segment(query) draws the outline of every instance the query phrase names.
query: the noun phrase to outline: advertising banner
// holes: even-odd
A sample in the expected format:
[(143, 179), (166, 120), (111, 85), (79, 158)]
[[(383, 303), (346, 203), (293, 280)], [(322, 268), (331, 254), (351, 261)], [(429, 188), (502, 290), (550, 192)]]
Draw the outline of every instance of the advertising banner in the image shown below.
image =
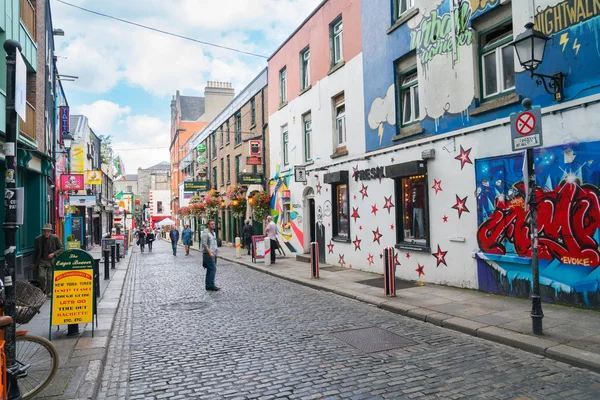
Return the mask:
[(85, 171), (85, 182), (86, 184), (95, 185), (101, 185), (102, 183), (102, 171), (96, 170), (88, 170), (90, 171)]
[(84, 176), (79, 174), (62, 174), (60, 178), (61, 189), (65, 191), (78, 190), (84, 190)]
[(73, 145), (70, 150), (71, 154), (71, 172), (77, 174), (84, 174), (84, 159), (85, 151), (83, 145)]

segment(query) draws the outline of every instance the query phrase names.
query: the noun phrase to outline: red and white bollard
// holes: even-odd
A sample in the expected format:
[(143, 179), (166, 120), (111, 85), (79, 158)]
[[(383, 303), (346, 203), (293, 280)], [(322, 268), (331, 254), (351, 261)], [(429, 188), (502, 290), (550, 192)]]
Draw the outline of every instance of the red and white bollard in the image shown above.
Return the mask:
[(318, 243), (316, 242), (311, 242), (310, 245), (310, 256), (311, 274), (311, 278), (319, 278), (319, 256)]
[(263, 243), (264, 243), (264, 253), (265, 265), (270, 267), (271, 263), (271, 257), (270, 252), (275, 250), (271, 249), (269, 236), (265, 236)]
[(239, 259), (240, 257), (241, 259), (241, 239), (238, 237), (236, 237), (235, 240), (235, 244), (236, 254), (235, 258)]
[(386, 296), (391, 297), (396, 297), (395, 280), (395, 262), (394, 247), (388, 247), (384, 249), (384, 292)]

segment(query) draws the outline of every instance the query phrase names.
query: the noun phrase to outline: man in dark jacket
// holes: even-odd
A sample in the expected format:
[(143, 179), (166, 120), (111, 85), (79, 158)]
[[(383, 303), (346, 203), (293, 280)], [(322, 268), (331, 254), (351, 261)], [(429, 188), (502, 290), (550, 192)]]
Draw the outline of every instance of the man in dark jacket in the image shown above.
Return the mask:
[(173, 255), (176, 256), (177, 248), (177, 243), (179, 239), (179, 231), (175, 228), (171, 230), (169, 234), (173, 251)]
[(53, 265), (53, 259), (61, 254), (64, 250), (62, 243), (57, 235), (52, 234), (52, 224), (45, 224), (42, 229), (42, 235), (35, 238), (34, 245), (34, 253), (33, 257), (34, 263), (34, 267), (37, 271), (40, 288), (45, 294), (50, 295), (52, 288), (48, 288), (47, 285), (48, 274), (51, 274)]
[(243, 233), (244, 243), (247, 249), (247, 254), (250, 255), (252, 238), (254, 231), (253, 227), (250, 222), (250, 220), (246, 220), (246, 224), (243, 229)]

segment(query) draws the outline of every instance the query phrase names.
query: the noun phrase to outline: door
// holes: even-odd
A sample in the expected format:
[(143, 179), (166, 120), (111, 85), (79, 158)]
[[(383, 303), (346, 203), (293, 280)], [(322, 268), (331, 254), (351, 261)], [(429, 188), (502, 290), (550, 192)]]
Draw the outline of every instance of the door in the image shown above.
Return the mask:
[(316, 229), (315, 208), (315, 200), (313, 199), (309, 199), (308, 201), (309, 205), (309, 209), (310, 229), (310, 241), (311, 243), (316, 241)]

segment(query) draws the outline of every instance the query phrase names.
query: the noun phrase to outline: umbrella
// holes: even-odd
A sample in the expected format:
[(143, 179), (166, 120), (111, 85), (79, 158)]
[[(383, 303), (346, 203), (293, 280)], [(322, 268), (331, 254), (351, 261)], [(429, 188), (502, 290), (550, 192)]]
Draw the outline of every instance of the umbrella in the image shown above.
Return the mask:
[(162, 226), (175, 225), (175, 221), (169, 218), (165, 218), (167, 219), (164, 219), (157, 224), (160, 226)]

